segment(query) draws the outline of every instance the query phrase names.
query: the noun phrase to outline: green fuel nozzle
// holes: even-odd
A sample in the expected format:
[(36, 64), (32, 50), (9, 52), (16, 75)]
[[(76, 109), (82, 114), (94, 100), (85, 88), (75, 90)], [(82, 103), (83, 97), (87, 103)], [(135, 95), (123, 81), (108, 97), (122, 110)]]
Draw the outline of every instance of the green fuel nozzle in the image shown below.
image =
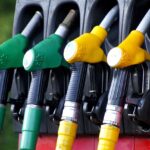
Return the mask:
[(35, 29), (35, 28), (40, 21), (41, 21), (42, 17), (41, 13), (37, 11), (25, 28), (21, 34), (18, 34), (13, 37), (10, 39), (6, 41), (2, 44), (0, 46), (0, 67), (1, 71), (3, 69), (15, 68), (22, 67), (22, 62), (25, 50), (27, 48), (28, 44), (28, 39)]
[(63, 57), (60, 52), (70, 27), (72, 24), (74, 20), (76, 15), (76, 11), (72, 9), (64, 20), (59, 26), (54, 34), (51, 35), (47, 38), (38, 44), (26, 53), (23, 60), (23, 65), (26, 70), (31, 71), (33, 71), (31, 73), (32, 77), (29, 91), (27, 101), (27, 105), (25, 110), (25, 114), (23, 123), (22, 132), (22, 136), (20, 146), (20, 150), (35, 150), (37, 140), (41, 122), (43, 110), (42, 107), (43, 105), (44, 93), (46, 89), (48, 77), (48, 69), (51, 69), (56, 68), (62, 66), (67, 66), (67, 64), (63, 59)]
[(6, 41), (2, 44), (0, 46), (0, 128), (1, 130), (3, 125), (5, 113), (8, 95), (9, 92), (11, 87), (13, 74), (13, 69), (17, 68), (22, 67), (22, 61), (24, 54), (25, 51), (28, 45), (28, 38), (33, 32), (36, 28), (38, 23), (41, 21), (42, 17), (41, 13), (40, 12), (36, 12), (21, 34), (18, 34)]
[(71, 10), (64, 20), (59, 26), (55, 33), (49, 36), (49, 37), (38, 44), (26, 53), (23, 60), (23, 65), (26, 71), (34, 71), (49, 68), (55, 68), (61, 66), (68, 67), (68, 64), (64, 59), (60, 52), (62, 45), (63, 44), (69, 30), (69, 29), (71, 26), (76, 15), (75, 11), (73, 10)]

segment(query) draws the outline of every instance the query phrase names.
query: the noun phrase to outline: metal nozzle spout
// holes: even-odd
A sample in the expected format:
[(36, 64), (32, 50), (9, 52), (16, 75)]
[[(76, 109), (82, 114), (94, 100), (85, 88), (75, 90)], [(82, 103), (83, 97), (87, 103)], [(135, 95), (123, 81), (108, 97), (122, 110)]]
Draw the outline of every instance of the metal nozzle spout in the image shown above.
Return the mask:
[(65, 18), (62, 23), (63, 25), (68, 27), (69, 29), (70, 27), (73, 23), (75, 19), (76, 15), (77, 17), (77, 12), (73, 9), (71, 9), (68, 14)]
[(43, 18), (41, 13), (38, 11), (36, 11), (34, 15), (25, 28), (22, 32), (21, 34), (27, 37), (29, 37), (35, 30), (38, 25), (36, 24), (39, 24), (42, 19)]
[(144, 35), (146, 33), (150, 25), (150, 9), (149, 9), (142, 20), (138, 26), (136, 30), (137, 30), (143, 33)]
[(100, 24), (100, 26), (107, 30), (109, 29), (109, 28), (117, 17), (118, 17), (119, 11), (119, 6), (117, 5), (113, 7), (107, 14)]
[(76, 16), (77, 16), (77, 12), (75, 10), (71, 9), (68, 14), (63, 21), (59, 26), (56, 31), (55, 34), (56, 34), (62, 37), (63, 38), (65, 38), (68, 33), (69, 29), (72, 25), (74, 21)]

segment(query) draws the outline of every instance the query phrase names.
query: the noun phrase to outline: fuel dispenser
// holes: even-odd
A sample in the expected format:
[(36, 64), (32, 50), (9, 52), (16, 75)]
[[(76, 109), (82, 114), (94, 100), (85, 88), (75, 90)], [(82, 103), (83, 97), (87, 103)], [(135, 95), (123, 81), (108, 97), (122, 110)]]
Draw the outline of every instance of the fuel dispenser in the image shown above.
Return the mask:
[[(16, 54), (6, 58), (2, 53), (1, 61), (5, 59), (5, 67), (1, 67), (0, 76), (2, 99), (6, 102), (2, 103), (4, 107), (6, 103), (10, 103), (13, 120), (14, 131), (19, 134), (19, 149), (35, 149), (39, 150), (58, 149), (81, 149), (92, 150), (96, 149), (97, 142), (99, 142), (98, 149), (101, 149), (107, 141), (106, 148), (113, 150), (117, 140), (109, 147), (109, 141), (110, 136), (103, 136), (105, 132), (100, 133), (99, 141), (98, 136), (99, 130), (106, 131), (105, 124), (100, 128), (101, 124), (107, 123), (107, 114), (114, 111), (109, 109), (107, 103), (114, 97), (121, 94), (121, 100), (125, 102), (122, 106), (119, 124), (121, 137), (116, 147), (117, 150), (123, 149), (128, 150), (133, 146), (135, 150), (140, 147), (139, 144), (149, 139), (144, 136), (149, 135), (149, 120), (148, 116), (149, 112), (149, 62), (145, 60), (146, 56), (149, 60), (149, 29), (144, 24), (146, 31), (140, 30), (129, 33), (136, 28), (150, 7), (150, 0), (141, 1), (129, 0), (56, 0), (34, 0), (30, 1), (24, 0), (17, 0), (16, 5), (14, 21), (13, 35), (20, 34), (24, 29), (33, 16), (38, 10), (39, 21), (32, 27), (28, 28), (27, 33), (31, 33), (25, 41), (20, 54), (15, 45)], [(136, 44), (142, 39), (140, 44), (145, 43), (144, 48), (147, 52), (138, 47), (137, 60), (131, 56), (130, 62), (126, 60), (130, 55), (123, 55), (127, 66), (119, 61), (119, 68), (111, 65), (121, 57), (122, 51), (114, 48), (122, 45), (132, 34), (138, 34), (139, 38), (135, 38), (132, 43)], [(70, 10), (73, 18), (75, 17), (75, 21), (70, 24), (67, 18), (65, 25), (60, 24)], [(149, 145), (142, 144), (142, 149), (148, 149)], [(140, 64), (134, 64), (143, 57), (144, 58)], [(71, 27), (66, 35), (66, 25)], [(8, 58), (16, 60), (9, 64)], [(110, 63), (112, 56), (116, 58)], [(4, 115), (3, 107), (0, 115)], [(128, 62), (134, 65), (128, 67)], [(119, 132), (119, 128), (115, 126), (116, 131)], [(140, 32), (147, 33), (140, 36)], [(126, 43), (123, 47), (129, 46)], [(113, 54), (113, 50), (118, 52)], [(70, 115), (75, 117), (68, 118)], [(139, 134), (142, 138), (138, 139)], [(146, 20), (148, 24), (149, 17)], [(10, 96), (7, 95), (10, 90)], [(71, 102), (75, 100), (76, 104)], [(100, 22), (100, 26), (96, 26)], [(145, 36), (145, 42), (144, 41), (143, 36)], [(64, 61), (64, 58), (69, 62)], [(106, 60), (109, 60), (107, 65)], [(63, 52), (65, 48), (64, 57)], [(22, 63), (15, 63), (18, 61)], [(0, 121), (3, 122), (2, 117)]]

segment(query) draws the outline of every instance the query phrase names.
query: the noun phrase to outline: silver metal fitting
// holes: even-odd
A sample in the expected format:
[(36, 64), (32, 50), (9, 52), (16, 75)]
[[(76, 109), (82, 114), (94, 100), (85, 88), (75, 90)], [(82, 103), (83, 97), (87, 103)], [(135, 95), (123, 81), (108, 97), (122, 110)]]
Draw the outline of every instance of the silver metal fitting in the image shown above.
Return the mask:
[(119, 127), (121, 122), (121, 120), (123, 108), (119, 106), (113, 105), (108, 105), (106, 109), (106, 111), (104, 117), (103, 123), (105, 124), (109, 124), (114, 125)]
[(64, 105), (64, 108), (62, 116), (62, 120), (67, 120), (77, 122), (78, 118), (80, 104), (75, 102), (67, 101), (66, 101)]

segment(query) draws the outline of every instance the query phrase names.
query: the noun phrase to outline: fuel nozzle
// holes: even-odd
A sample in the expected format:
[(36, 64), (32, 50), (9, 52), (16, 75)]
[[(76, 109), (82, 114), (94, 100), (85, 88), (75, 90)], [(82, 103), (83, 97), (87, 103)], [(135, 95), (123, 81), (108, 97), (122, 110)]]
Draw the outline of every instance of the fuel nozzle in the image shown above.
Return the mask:
[[(95, 63), (99, 62), (106, 61), (106, 57), (103, 51), (100, 47), (104, 41), (107, 35), (107, 27), (112, 23), (112, 19), (111, 21), (108, 21), (106, 26), (105, 27), (99, 26), (94, 27), (91, 33), (86, 33), (80, 36), (66, 45), (64, 52), (64, 57), (66, 61), (72, 64), (72, 72), (70, 81), (65, 99), (64, 109), (62, 115), (62, 120), (59, 127), (58, 133), (58, 137), (56, 146), (56, 150), (71, 150), (76, 136), (78, 123), (77, 125), (77, 123), (79, 114), (80, 105), (82, 100), (83, 89), (87, 67), (87, 63)], [(115, 6), (111, 11), (110, 9), (111, 14), (113, 17), (106, 16), (108, 20), (117, 17), (118, 11), (118, 6)], [(81, 62), (83, 63), (78, 63)]]
[(150, 58), (148, 53), (141, 48), (142, 45), (144, 41), (144, 35), (148, 28), (150, 24), (150, 11), (148, 11), (144, 18), (142, 20), (137, 29), (131, 32), (128, 37), (119, 44), (119, 46), (109, 51), (107, 59), (108, 63), (111, 67), (120, 68), (114, 72), (113, 80), (112, 80), (108, 96), (108, 101), (105, 114), (104, 117), (103, 124), (101, 127), (99, 138), (98, 150), (115, 150), (115, 147), (119, 137), (121, 120), (122, 115), (125, 102), (125, 95), (127, 87), (128, 77), (129, 72), (126, 67), (129, 69), (129, 66), (142, 63)]
[(136, 30), (132, 31), (125, 40), (116, 47), (109, 51), (107, 59), (109, 65), (112, 67), (119, 68), (130, 67), (128, 66), (139, 64), (147, 60), (150, 61), (150, 54), (145, 50), (141, 48), (142, 45), (144, 41), (144, 35), (149, 27), (150, 21), (150, 10), (149, 10), (139, 25)]
[[(24, 57), (23, 61), (23, 65), (26, 71), (33, 71), (48, 68), (55, 68), (61, 66), (61, 65), (67, 67), (68, 65), (60, 53), (60, 48), (61, 48), (63, 43), (74, 20), (77, 14), (75, 10), (71, 10), (68, 14), (64, 20), (59, 26), (54, 34), (50, 35), (48, 38), (41, 42), (37, 45), (28, 51), (27, 52)], [(50, 58), (51, 56), (51, 60)], [(51, 45), (53, 46), (50, 46)]]
[[(91, 32), (92, 33), (86, 33), (84, 34), (72, 41), (67, 44), (64, 51), (64, 58), (65, 58), (67, 62), (71, 63), (78, 62), (97, 63), (102, 61), (106, 62), (106, 57), (103, 50), (100, 47), (104, 41), (107, 36), (107, 31), (111, 25), (117, 17), (118, 11), (118, 6), (115, 6), (107, 15), (104, 20), (103, 20), (99, 26), (95, 26)], [(94, 52), (93, 54), (93, 50), (94, 48)]]
[(36, 45), (30, 50), (25, 54), (23, 61), (23, 65), (26, 70), (31, 72), (32, 77), (29, 91), (27, 101), (27, 105), (25, 109), (24, 122), (23, 120), (22, 134), (20, 146), (20, 150), (35, 150), (37, 140), (40, 129), (41, 119), (42, 119), (43, 107), (44, 94), (47, 86), (47, 82), (49, 73), (49, 69), (55, 69), (63, 66), (64, 67), (68, 67), (68, 65), (64, 60), (62, 55), (61, 57), (60, 51), (65, 41), (65, 39), (67, 35), (72, 23), (74, 20), (76, 15), (76, 11), (72, 9), (64, 20), (58, 27), (55, 33), (50, 35), (50, 36)]
[(37, 25), (42, 19), (42, 14), (41, 16), (40, 12), (36, 12), (35, 14), (30, 21), (21, 34), (18, 34), (6, 41), (2, 44), (0, 46), (0, 113), (0, 129), (2, 128), (4, 120), (5, 110), (6, 109), (5, 107), (7, 102), (8, 94), (10, 90), (12, 82), (13, 70), (13, 69), (22, 67), (22, 62), (24, 53), (28, 45), (29, 36), (33, 33), (34, 29), (39, 25)]
[(0, 69), (4, 69), (15, 68), (22, 67), (22, 62), (25, 50), (27, 48), (29, 40), (29, 38), (34, 31), (38, 26), (42, 19), (42, 16), (40, 12), (36, 12), (35, 14), (27, 25), (24, 29), (22, 33), (16, 35), (10, 39), (6, 41), (2, 44), (0, 46)]

